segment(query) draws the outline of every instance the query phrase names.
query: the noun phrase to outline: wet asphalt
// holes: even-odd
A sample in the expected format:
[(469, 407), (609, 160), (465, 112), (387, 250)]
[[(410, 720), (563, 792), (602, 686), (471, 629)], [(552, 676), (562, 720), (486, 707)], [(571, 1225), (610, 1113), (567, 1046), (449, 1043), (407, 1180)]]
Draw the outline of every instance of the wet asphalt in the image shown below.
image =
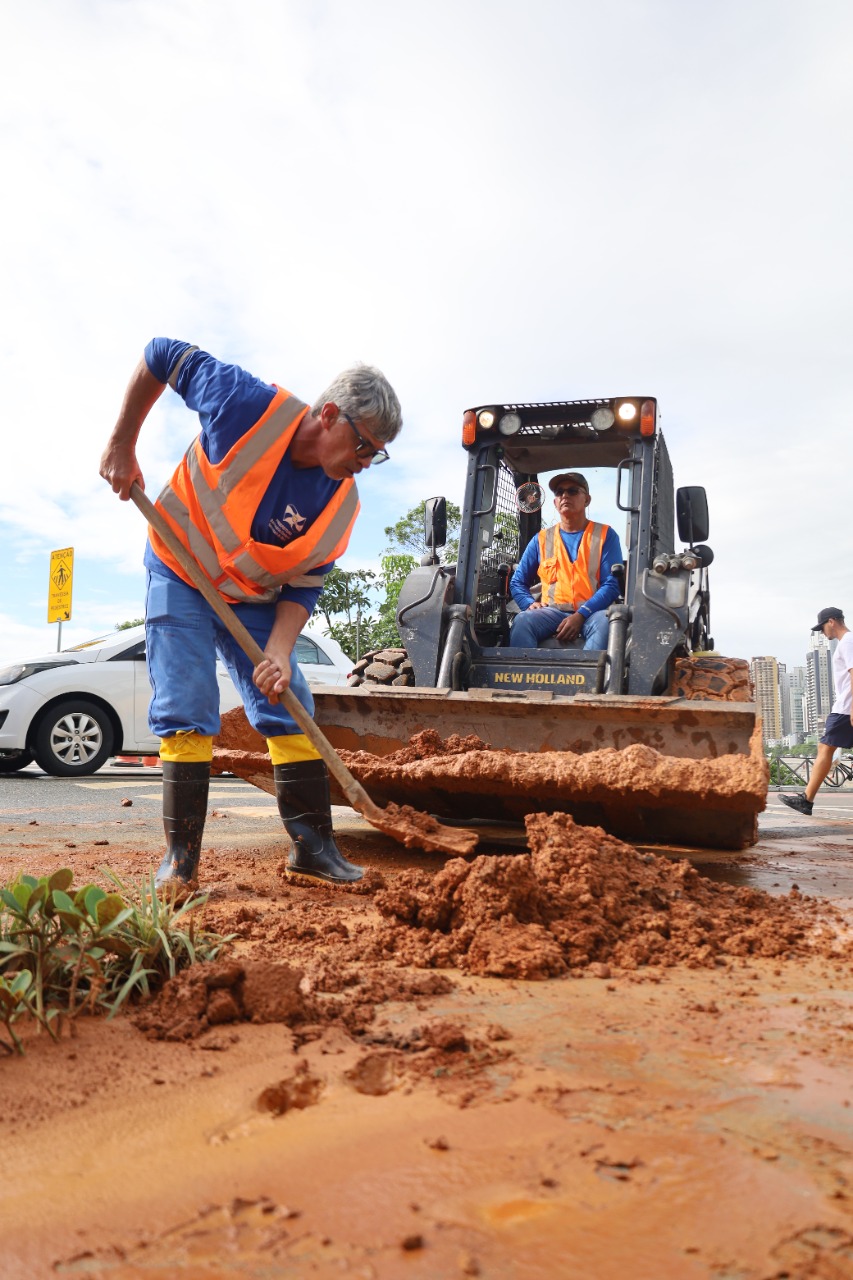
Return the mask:
[[(809, 895), (853, 900), (853, 787), (820, 793), (811, 818), (800, 816), (781, 803), (777, 788), (770, 791), (766, 810), (759, 816), (759, 840), (753, 847), (737, 852), (654, 846), (656, 852), (687, 858), (704, 874), (718, 881), (764, 889), (775, 894), (788, 893), (794, 885)], [(0, 775), (0, 846), (7, 850), (23, 840), (67, 832), (83, 838), (109, 834), (114, 839), (132, 840), (141, 848), (156, 848), (162, 843), (160, 774), (158, 768), (106, 765), (97, 774), (73, 780), (47, 776), (34, 764), (17, 774)], [(239, 843), (282, 838), (274, 797), (230, 775), (211, 780), (209, 823), (224, 822), (220, 835)], [(518, 851), (525, 846), (522, 830), (481, 830), (481, 852)], [(334, 809), (336, 829), (354, 838), (384, 839), (350, 809)]]

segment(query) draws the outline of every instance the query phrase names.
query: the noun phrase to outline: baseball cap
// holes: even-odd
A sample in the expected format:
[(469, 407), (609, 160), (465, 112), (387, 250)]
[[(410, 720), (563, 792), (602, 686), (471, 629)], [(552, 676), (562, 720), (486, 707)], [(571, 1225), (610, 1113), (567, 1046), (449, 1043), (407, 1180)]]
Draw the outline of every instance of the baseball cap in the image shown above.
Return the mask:
[(588, 482), (582, 474), (577, 472), (567, 472), (554, 476), (549, 482), (549, 486), (552, 492), (556, 493), (557, 489), (567, 482), (574, 483), (585, 490), (589, 495), (589, 489)]
[(818, 615), (817, 624), (810, 629), (814, 632), (821, 631), (825, 623), (831, 620), (842, 622), (844, 621), (844, 614), (839, 608), (829, 607), (820, 611)]

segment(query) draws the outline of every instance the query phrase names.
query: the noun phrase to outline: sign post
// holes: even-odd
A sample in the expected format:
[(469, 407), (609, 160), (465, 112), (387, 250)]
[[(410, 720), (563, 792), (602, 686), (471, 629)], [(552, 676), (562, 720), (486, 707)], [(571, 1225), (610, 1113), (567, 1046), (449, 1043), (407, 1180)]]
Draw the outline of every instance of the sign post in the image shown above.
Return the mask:
[(58, 622), (57, 653), (60, 649), (62, 622), (70, 620), (71, 616), (74, 548), (51, 551), (48, 596), (48, 623)]

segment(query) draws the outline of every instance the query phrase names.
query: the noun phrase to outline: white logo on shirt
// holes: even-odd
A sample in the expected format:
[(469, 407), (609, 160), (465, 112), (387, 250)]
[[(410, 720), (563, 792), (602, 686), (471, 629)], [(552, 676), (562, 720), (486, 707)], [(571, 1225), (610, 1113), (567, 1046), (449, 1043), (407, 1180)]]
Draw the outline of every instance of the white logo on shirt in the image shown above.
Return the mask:
[(292, 505), (288, 504), (281, 519), (274, 517), (270, 520), (269, 525), (271, 532), (275, 534), (282, 543), (289, 541), (294, 535), (298, 535), (302, 530), (307, 520)]

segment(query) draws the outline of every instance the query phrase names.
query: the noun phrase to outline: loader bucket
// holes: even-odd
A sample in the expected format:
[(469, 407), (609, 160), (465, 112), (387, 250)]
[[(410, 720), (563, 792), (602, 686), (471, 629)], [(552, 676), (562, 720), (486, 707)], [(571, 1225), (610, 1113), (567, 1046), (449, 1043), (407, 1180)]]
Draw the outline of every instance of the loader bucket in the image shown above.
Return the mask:
[[(458, 693), (431, 689), (365, 686), (345, 689), (314, 686), (315, 721), (376, 804), (410, 805), (447, 821), (520, 822), (531, 812), (569, 812), (579, 824), (599, 826), (628, 842), (741, 850), (757, 840), (757, 816), (765, 807), (769, 773), (762, 749), (761, 727), (753, 703), (583, 695), (565, 699), (546, 691), (517, 694), (481, 690)], [(214, 769), (232, 772), (274, 794), (273, 772), (264, 741), (238, 709), (225, 714), (214, 754)], [(330, 778), (333, 803), (348, 803)]]
[[(410, 804), (447, 820), (521, 821), (530, 812), (568, 811), (580, 824), (597, 825), (626, 841), (728, 849), (742, 849), (757, 840), (757, 815), (765, 808), (769, 775), (754, 703), (584, 695), (566, 698), (547, 692), (450, 691), (420, 688), (362, 686), (314, 689), (316, 722), (376, 803)], [(446, 743), (454, 735), (481, 741)]]

